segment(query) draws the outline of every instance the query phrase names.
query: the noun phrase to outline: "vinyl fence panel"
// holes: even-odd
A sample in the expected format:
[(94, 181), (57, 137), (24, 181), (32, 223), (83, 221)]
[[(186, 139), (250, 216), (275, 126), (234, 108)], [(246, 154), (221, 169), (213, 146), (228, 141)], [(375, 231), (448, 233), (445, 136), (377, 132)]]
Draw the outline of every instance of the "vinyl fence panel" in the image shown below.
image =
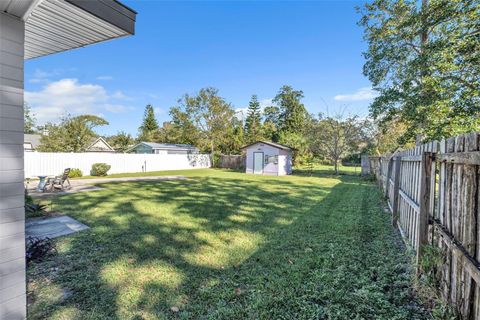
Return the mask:
[(108, 174), (122, 173), (147, 172), (169, 170), (178, 170), (204, 168), (208, 168), (211, 166), (210, 155), (206, 154), (134, 154), (112, 153), (55, 153), (25, 152), (25, 177), (35, 177), (41, 175), (58, 175), (66, 168), (77, 168), (81, 170), (84, 175), (89, 175), (93, 163), (108, 163), (111, 167)]

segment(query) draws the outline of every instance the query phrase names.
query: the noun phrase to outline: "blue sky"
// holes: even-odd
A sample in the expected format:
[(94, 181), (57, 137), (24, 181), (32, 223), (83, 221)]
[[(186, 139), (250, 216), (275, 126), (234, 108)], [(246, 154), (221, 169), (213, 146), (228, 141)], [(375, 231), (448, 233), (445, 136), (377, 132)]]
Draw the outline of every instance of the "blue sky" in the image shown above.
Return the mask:
[(304, 91), (306, 108), (312, 113), (325, 112), (335, 113), (346, 107), (349, 113), (366, 116), (373, 95), (369, 82), (362, 74), (363, 57), (361, 53), (366, 46), (362, 39), (362, 29), (355, 24), (360, 19), (354, 8), (360, 1), (327, 1), (291, 2), (215, 1), (211, 2), (123, 1), (138, 12), (135, 36), (93, 45), (88, 47), (27, 61), (25, 73), (26, 100), (34, 110), (40, 123), (58, 119), (64, 112), (102, 114), (111, 124), (97, 131), (102, 134), (112, 134), (122, 130), (136, 134), (142, 118), (145, 105), (150, 102), (154, 107), (160, 123), (169, 120), (168, 111), (184, 93), (196, 93), (201, 87), (214, 86), (220, 90), (220, 94), (237, 109), (245, 108), (252, 94), (257, 94), (266, 105), (284, 83)]

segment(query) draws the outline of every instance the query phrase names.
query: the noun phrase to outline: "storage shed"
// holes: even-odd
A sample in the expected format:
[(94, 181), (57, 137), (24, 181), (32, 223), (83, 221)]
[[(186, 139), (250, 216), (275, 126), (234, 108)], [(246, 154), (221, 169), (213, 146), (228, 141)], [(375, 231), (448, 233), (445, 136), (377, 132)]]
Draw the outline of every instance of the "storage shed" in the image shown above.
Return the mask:
[(258, 141), (241, 148), (246, 151), (246, 173), (253, 174), (276, 175), (278, 176), (291, 174), (292, 170), (292, 156), (293, 148), (283, 145), (275, 143), (263, 141)]

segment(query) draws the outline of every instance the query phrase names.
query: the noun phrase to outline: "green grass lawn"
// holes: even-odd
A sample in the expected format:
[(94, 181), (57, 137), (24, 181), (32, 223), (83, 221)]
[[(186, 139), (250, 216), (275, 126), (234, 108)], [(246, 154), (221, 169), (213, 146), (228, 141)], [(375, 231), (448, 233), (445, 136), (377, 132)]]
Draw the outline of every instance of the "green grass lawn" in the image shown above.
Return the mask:
[[(81, 177), (73, 178), (71, 179), (88, 179), (111, 178), (134, 177), (163, 176), (176, 175), (190, 175), (190, 170), (173, 170), (171, 171), (163, 171), (141, 172), (130, 173), (112, 174), (103, 177), (86, 175)], [(320, 165), (315, 168), (312, 175), (330, 175), (334, 174), (334, 170), (333, 166)], [(360, 166), (355, 167), (353, 166), (340, 166), (339, 169), (340, 174), (360, 174), (361, 169)], [(296, 170), (296, 174), (298, 174), (306, 176), (310, 175), (310, 171), (306, 169), (302, 169), (300, 170)], [(195, 170), (196, 173), (200, 170)]]
[(254, 176), (231, 171), (208, 169), (164, 173), (188, 175), (189, 180), (128, 182), (102, 184), (105, 190), (61, 196), (55, 199), (54, 208), (90, 226), (89, 230), (57, 240), (58, 253), (28, 268), (29, 319), (386, 319), (426, 319), (425, 311), (417, 304), (411, 288), (411, 268), (400, 238), (390, 225), (390, 216), (385, 212), (380, 193), (375, 185), (353, 174), (333, 176), (327, 168), (321, 168), (312, 175), (304, 171), (285, 177)]

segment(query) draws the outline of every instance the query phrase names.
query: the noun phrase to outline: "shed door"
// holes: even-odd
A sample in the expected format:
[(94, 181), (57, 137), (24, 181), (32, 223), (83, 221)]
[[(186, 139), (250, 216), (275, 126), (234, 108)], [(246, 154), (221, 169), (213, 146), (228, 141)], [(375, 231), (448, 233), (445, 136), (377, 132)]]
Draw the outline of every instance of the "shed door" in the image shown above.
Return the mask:
[(256, 174), (263, 174), (264, 155), (264, 153), (262, 152), (254, 152), (253, 155), (254, 155), (253, 164), (253, 173)]

